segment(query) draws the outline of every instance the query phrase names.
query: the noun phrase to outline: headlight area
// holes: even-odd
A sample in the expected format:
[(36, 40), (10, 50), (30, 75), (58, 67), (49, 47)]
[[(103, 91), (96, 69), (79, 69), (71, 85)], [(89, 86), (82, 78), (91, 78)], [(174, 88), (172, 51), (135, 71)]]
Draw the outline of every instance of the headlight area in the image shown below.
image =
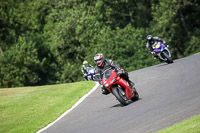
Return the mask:
[(110, 86), (110, 84), (106, 84), (104, 85), (106, 88)]

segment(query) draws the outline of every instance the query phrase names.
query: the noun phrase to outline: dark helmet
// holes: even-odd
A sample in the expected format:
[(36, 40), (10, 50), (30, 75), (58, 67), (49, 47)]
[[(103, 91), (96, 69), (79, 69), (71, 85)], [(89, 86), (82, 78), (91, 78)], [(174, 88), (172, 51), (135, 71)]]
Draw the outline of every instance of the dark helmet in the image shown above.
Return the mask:
[(147, 42), (149, 42), (149, 44), (153, 45), (155, 42), (152, 35), (148, 35), (147, 38), (146, 36)]
[(94, 61), (97, 66), (103, 66), (104, 58), (103, 54), (99, 53), (94, 56)]
[(149, 35), (145, 38), (149, 41), (153, 40), (153, 36), (151, 35)]

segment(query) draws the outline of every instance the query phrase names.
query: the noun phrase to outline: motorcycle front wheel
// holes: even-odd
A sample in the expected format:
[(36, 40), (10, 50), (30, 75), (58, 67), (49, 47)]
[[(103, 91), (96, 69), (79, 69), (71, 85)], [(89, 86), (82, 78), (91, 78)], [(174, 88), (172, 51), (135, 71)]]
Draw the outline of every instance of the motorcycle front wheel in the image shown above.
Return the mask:
[[(126, 106), (127, 104), (128, 106), (129, 101), (127, 99), (125, 91), (124, 92), (121, 88), (117, 87), (114, 87), (112, 91), (113, 94), (121, 104)], [(123, 93), (124, 93), (124, 94), (123, 95)]]
[(164, 50), (162, 54), (166, 57), (165, 58), (168, 60), (166, 61), (168, 64), (173, 63), (173, 61), (172, 57), (169, 57), (169, 54), (165, 51)]

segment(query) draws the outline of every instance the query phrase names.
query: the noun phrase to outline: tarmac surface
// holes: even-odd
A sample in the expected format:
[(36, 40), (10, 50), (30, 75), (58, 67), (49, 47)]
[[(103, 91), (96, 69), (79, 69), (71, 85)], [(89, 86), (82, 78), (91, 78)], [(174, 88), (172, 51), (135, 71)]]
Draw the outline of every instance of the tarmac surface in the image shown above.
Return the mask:
[(102, 96), (100, 86), (90, 95), (78, 106), (64, 117), (47, 129), (42, 132), (47, 133), (153, 133), (160, 130), (171, 126), (175, 124), (188, 119), (196, 115), (200, 114), (200, 54), (199, 54), (176, 60), (172, 64), (168, 64), (164, 63), (150, 67), (134, 71), (129, 73), (129, 77), (135, 84), (135, 86), (140, 96), (139, 100), (135, 102), (131, 102), (128, 106), (122, 106), (116, 99), (112, 94)]

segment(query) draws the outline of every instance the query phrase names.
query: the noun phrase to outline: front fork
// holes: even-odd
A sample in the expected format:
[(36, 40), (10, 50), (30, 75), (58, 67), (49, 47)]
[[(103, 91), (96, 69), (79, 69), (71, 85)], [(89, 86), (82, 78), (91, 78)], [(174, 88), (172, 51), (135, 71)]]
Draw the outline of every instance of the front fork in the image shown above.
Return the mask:
[(123, 91), (121, 86), (119, 84), (118, 87), (117, 87), (119, 91), (120, 95), (125, 96), (126, 95), (125, 91)]
[(170, 58), (171, 56), (171, 54), (168, 48), (166, 46), (158, 55), (160, 59), (166, 61), (167, 59), (162, 57), (162, 55), (161, 57), (162, 52), (166, 50), (168, 53)]

